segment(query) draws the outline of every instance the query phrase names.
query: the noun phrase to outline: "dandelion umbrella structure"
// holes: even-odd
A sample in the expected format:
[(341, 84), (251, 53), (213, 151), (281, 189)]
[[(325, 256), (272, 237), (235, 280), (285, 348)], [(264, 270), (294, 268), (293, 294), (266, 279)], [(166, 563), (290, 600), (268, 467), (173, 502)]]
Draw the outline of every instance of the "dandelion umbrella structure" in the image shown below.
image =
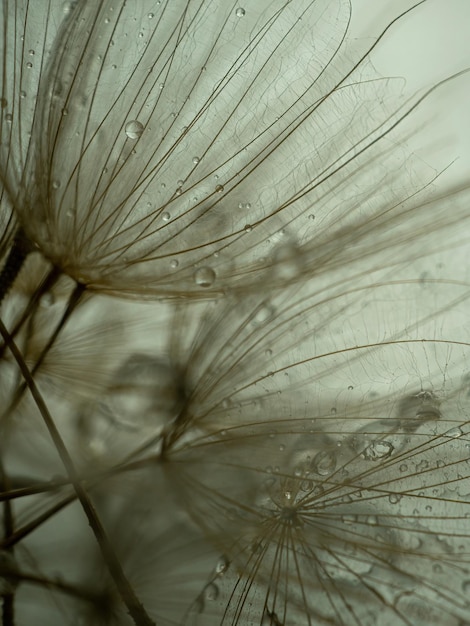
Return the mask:
[[(428, 317), (401, 331), (398, 313), (385, 332), (381, 323), (392, 295), (416, 288), (416, 283), (396, 281), (329, 298), (308, 297), (308, 285), (270, 302), (273, 316), (259, 321), (260, 306), (214, 310), (210, 322), (192, 346), (190, 376), (195, 384), (162, 450), (169, 477), (194, 519), (231, 562), (231, 569), (220, 583), (220, 601), (204, 608), (200, 618), (211, 624), (370, 624), (380, 619), (383, 624), (462, 623), (469, 610), (467, 595), (470, 541), (468, 529), (468, 381), (460, 377), (468, 368), (468, 344), (461, 341), (462, 331), (456, 315), (460, 309), (461, 321), (468, 304), (467, 285), (461, 285), (464, 301), (454, 302), (452, 324), (447, 319), (448, 309), (432, 302), (432, 287), (425, 296)], [(330, 311), (344, 309), (348, 310), (348, 329), (336, 327)], [(363, 311), (354, 305), (368, 300), (367, 327), (363, 326)], [(199, 348), (206, 340), (213, 350)]]
[[(147, 0), (138, 5), (82, 2), (71, 9), (58, 33), (51, 54), (43, 57), (29, 148), (16, 155), (13, 147), (6, 154), (14, 163), (2, 175), (26, 235), (52, 263), (89, 288), (123, 295), (198, 296), (243, 289), (267, 280), (273, 286), (330, 265), (344, 266), (403, 240), (403, 219), (414, 237), (462, 218), (464, 212), (456, 208), (451, 215), (427, 206), (427, 195), (416, 201), (416, 192), (436, 175), (429, 170), (418, 182), (403, 174), (413, 168), (395, 146), (394, 130), (415, 108), (423, 95), (407, 101), (400, 82), (380, 79), (365, 60), (391, 26), (385, 14), (376, 27), (377, 41), (347, 38), (352, 20), (350, 1), (298, 0), (291, 2), (259, 2), (245, 9), (235, 4), (203, 1), (154, 3)], [(22, 81), (27, 70), (7, 56), (7, 87)], [(4, 13), (6, 35), (13, 37), (15, 5), (7, 2)], [(375, 194), (378, 179), (388, 195)], [(349, 182), (354, 177), (354, 194)]]

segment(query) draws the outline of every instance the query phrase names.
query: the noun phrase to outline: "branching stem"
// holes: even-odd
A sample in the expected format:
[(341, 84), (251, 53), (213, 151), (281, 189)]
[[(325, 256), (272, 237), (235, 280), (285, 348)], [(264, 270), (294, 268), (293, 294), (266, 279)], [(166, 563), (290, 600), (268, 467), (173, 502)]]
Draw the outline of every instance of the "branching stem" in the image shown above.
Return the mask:
[(156, 626), (137, 597), (130, 583), (126, 577), (118, 558), (87, 492), (84, 487), (66, 447), (43, 398), (27, 366), (21, 353), (0, 319), (0, 333), (16, 361), (28, 388), (39, 410), (76, 493), (100, 548), (104, 560), (126, 607), (136, 626)]

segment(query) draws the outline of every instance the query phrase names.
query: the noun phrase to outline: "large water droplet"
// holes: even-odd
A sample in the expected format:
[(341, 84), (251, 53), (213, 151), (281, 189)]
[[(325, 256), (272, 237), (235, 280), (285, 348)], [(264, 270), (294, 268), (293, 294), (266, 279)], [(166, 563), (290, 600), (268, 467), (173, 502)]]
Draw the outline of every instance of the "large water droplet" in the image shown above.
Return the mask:
[(244, 8), (240, 7), (236, 9), (235, 13), (237, 17), (241, 17), (245, 16), (246, 12)]
[(208, 267), (202, 267), (197, 269), (194, 275), (194, 279), (195, 283), (201, 287), (206, 288), (212, 286), (216, 278), (216, 274), (212, 268)]
[(426, 390), (405, 398), (401, 402), (399, 408), (399, 417), (402, 422), (402, 426), (406, 432), (410, 432), (414, 431), (427, 422), (440, 420), (441, 414), (439, 407), (439, 400), (432, 391)]
[(366, 460), (376, 461), (385, 459), (391, 456), (394, 449), (394, 446), (388, 441), (379, 440), (373, 442), (365, 449), (363, 453)]
[(337, 461), (335, 453), (333, 451), (325, 450), (317, 453), (312, 462), (311, 466), (312, 470), (322, 476), (326, 476), (334, 472), (336, 468)]
[(125, 128), (125, 132), (128, 138), (134, 140), (138, 139), (142, 135), (144, 128), (141, 122), (137, 121), (138, 120), (133, 120), (126, 124)]

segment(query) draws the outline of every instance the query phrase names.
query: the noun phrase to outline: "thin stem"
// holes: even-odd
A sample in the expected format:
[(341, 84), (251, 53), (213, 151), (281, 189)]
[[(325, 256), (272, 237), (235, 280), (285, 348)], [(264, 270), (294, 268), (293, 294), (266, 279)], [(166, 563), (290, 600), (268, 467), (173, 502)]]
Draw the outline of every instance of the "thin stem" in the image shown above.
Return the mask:
[[(49, 351), (57, 339), (58, 336), (78, 304), (86, 288), (83, 284), (78, 283), (70, 297), (66, 308), (58, 324), (36, 362), (30, 372), (32, 377), (41, 366)], [(0, 423), (4, 420), (6, 416), (10, 415), (17, 406), (28, 386), (27, 382), (23, 382), (17, 389), (7, 408), (0, 418)], [(5, 340), (5, 345), (9, 346)], [(12, 335), (9, 335), (11, 340)]]
[[(3, 594), (2, 626), (14, 626), (14, 604), (15, 596), (14, 587), (10, 590), (6, 590)], [(3, 505), (3, 510), (4, 514), (3, 523), (4, 537), (7, 539), (14, 534), (14, 519), (11, 501), (5, 501)], [(10, 482), (3, 465), (3, 458), (0, 456), (0, 481), (3, 490), (9, 490)], [(14, 546), (9, 546), (6, 549), (12, 556), (14, 552)]]
[(6, 295), (16, 279), (23, 265), (26, 258), (33, 248), (21, 228), (19, 228), (13, 240), (12, 246), (0, 274), (0, 305)]
[[(57, 281), (61, 273), (59, 269), (53, 266), (50, 270), (34, 293), (29, 299), (26, 307), (21, 316), (14, 326), (10, 334), (14, 338), (17, 334), (25, 322), (32, 314), (36, 309), (38, 305), (40, 297), (49, 291)], [(0, 357), (2, 357), (6, 346), (3, 343), (0, 347)]]
[(100, 548), (104, 560), (126, 607), (136, 626), (156, 626), (135, 594), (134, 590), (126, 577), (118, 558), (95, 509), (83, 485), (71, 458), (51, 415), (22, 355), (15, 343), (12, 339), (2, 321), (0, 319), (0, 333), (15, 359), (42, 417), (64, 466), (66, 470)]

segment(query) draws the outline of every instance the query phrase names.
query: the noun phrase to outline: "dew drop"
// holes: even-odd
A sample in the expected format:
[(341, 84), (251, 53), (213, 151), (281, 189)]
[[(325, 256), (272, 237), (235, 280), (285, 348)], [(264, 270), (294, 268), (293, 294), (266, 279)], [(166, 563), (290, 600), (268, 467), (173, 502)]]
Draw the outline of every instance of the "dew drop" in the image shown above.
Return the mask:
[(374, 441), (365, 449), (363, 453), (366, 460), (374, 461), (381, 460), (388, 458), (393, 453), (394, 447), (390, 442), (386, 441)]
[(241, 17), (245, 16), (246, 12), (244, 8), (238, 7), (235, 12), (236, 16), (240, 18)]
[(389, 496), (389, 501), (391, 504), (395, 504), (399, 503), (402, 498), (402, 494), (392, 493)]
[(222, 555), (216, 565), (215, 570), (217, 575), (220, 576), (224, 575), (228, 568), (230, 564), (230, 562), (226, 556)]
[(318, 474), (322, 476), (327, 476), (334, 472), (336, 468), (337, 461), (336, 456), (333, 451), (324, 450), (317, 453), (313, 460), (311, 465), (311, 469)]
[(166, 222), (170, 221), (171, 217), (169, 212), (164, 212), (162, 215), (162, 220)]
[(224, 186), (222, 185), (218, 185), (215, 187), (215, 191), (218, 193), (222, 193), (224, 190)]
[(45, 307), (49, 307), (54, 305), (55, 301), (55, 299), (54, 295), (50, 292), (47, 292), (41, 297), (40, 302), (41, 306)]
[(195, 283), (201, 287), (206, 288), (212, 286), (216, 278), (216, 275), (213, 269), (209, 267), (202, 267), (197, 269), (194, 275), (194, 279)]
[(244, 226), (244, 231), (247, 233), (252, 232), (253, 228), (253, 226), (249, 224), (248, 224)]
[(176, 269), (178, 267), (179, 263), (180, 262), (176, 259), (174, 259), (170, 261), (170, 266), (172, 269)]
[(154, 13), (150, 12), (149, 14), (148, 12), (148, 19), (153, 19), (154, 17)]
[(253, 321), (254, 325), (261, 325), (267, 322), (273, 317), (274, 313), (274, 309), (271, 304), (266, 303), (262, 303), (258, 308), (254, 316)]
[(192, 159), (193, 164), (197, 165), (198, 163), (199, 165), (200, 159), (200, 158), (196, 156), (195, 155)]
[(52, 187), (53, 189), (57, 189), (60, 188), (61, 184), (59, 180), (53, 180), (52, 183)]
[(216, 600), (219, 594), (219, 589), (217, 585), (215, 583), (211, 582), (212, 583), (207, 584), (205, 588), (204, 589), (204, 599), (208, 601), (212, 601)]
[(26, 65), (27, 68), (30, 69), (33, 67), (32, 63), (30, 62), (29, 61)]
[(463, 432), (460, 427), (455, 427), (446, 432), (445, 435), (446, 436), (450, 438), (459, 438), (461, 435), (462, 437)]
[(125, 128), (125, 132), (128, 138), (134, 140), (138, 139), (142, 135), (144, 127), (143, 127), (142, 123), (136, 120), (133, 120), (126, 124)]

